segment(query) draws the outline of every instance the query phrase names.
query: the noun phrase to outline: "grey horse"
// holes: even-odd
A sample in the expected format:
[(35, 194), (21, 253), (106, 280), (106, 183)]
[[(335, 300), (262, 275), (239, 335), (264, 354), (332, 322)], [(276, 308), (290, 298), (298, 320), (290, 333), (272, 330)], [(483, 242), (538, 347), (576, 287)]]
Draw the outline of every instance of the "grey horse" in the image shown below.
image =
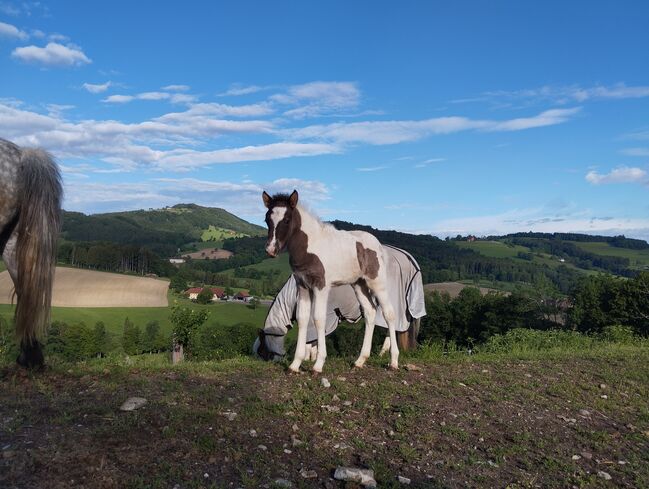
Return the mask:
[(17, 359), (19, 365), (29, 368), (40, 368), (45, 364), (39, 341), (49, 324), (56, 255), (56, 245), (61, 222), (62, 185), (59, 169), (51, 156), (43, 150), (22, 148), (4, 139), (0, 139), (0, 252), (14, 284), (16, 300), (15, 321), (16, 334), (20, 344), (20, 353)]

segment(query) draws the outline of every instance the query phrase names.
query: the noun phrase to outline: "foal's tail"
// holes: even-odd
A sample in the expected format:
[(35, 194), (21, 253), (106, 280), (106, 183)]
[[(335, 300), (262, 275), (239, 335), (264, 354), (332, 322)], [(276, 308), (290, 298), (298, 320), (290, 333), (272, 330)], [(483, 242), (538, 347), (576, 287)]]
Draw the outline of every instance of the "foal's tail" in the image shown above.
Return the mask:
[(19, 339), (30, 344), (46, 330), (50, 319), (50, 312), (57, 248), (57, 239), (60, 228), (62, 191), (60, 172), (52, 157), (44, 151), (35, 149), (22, 149), (18, 178), (19, 198), (19, 218), (17, 230), (16, 258), (17, 268), (17, 282), (15, 286), (17, 301), (15, 316), (16, 330)]

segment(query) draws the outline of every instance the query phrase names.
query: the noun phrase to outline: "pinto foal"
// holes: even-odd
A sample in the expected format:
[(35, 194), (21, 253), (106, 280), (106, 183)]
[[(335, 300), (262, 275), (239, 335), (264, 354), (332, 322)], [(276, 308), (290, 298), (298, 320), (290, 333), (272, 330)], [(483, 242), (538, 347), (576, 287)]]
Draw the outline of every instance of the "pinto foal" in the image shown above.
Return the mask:
[(288, 251), (290, 264), (298, 285), (297, 319), (298, 323), (298, 341), (294, 359), (289, 368), (297, 373), (306, 355), (306, 338), (309, 318), (312, 313), (318, 337), (318, 351), (313, 371), (321, 373), (326, 357), (325, 328), (326, 309), (330, 288), (335, 285), (351, 284), (364, 313), (366, 326), (362, 349), (354, 366), (362, 368), (370, 354), (376, 311), (374, 299), (378, 300), (389, 329), (391, 361), (390, 368), (398, 369), (398, 349), (395, 330), (396, 316), (387, 293), (387, 274), (381, 245), (373, 235), (360, 231), (339, 231), (329, 224), (323, 223), (298, 204), (298, 193), (294, 190), (291, 195), (279, 194), (272, 196), (263, 191), (263, 201), (268, 210), (265, 219), (268, 229), (267, 254), (275, 258), (284, 248)]

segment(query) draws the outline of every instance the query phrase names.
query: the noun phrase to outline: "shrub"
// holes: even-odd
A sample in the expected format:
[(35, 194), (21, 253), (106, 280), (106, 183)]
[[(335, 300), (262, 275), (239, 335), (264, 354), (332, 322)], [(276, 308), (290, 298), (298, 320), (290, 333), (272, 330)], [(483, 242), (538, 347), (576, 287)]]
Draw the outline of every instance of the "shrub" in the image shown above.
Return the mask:
[(254, 341), (257, 337), (257, 327), (251, 324), (245, 323), (240, 323), (233, 325), (222, 325), (217, 323), (213, 323), (200, 328), (196, 332), (190, 339), (189, 350), (191, 353), (191, 358), (195, 360), (220, 360), (240, 355), (249, 355)]

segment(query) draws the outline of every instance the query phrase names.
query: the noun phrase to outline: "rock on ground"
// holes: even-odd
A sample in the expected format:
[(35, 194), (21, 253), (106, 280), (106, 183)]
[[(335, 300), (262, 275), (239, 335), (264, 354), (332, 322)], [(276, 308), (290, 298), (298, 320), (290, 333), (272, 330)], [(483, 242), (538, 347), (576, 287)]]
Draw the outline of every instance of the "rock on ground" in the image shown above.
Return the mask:
[(147, 403), (147, 399), (140, 397), (130, 397), (121, 405), (120, 410), (125, 411), (133, 411), (142, 407)]
[(356, 482), (367, 488), (376, 488), (377, 484), (374, 478), (374, 472), (369, 469), (364, 469), (338, 466), (334, 474), (334, 479), (351, 482)]

